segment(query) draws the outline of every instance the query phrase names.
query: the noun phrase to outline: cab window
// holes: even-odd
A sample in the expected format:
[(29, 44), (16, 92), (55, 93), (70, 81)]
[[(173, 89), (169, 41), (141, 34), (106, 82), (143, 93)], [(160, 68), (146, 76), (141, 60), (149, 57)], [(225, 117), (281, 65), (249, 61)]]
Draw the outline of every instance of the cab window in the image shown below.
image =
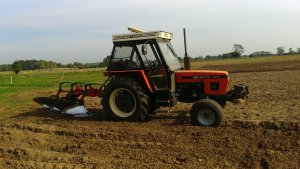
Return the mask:
[[(153, 44), (149, 44), (150, 43), (146, 44), (141, 44), (137, 45), (137, 47), (139, 51), (142, 56), (141, 55), (144, 64), (146, 68), (150, 66), (161, 66), (162, 64), (161, 65), (161, 60), (159, 59), (158, 54), (156, 50), (156, 49)], [(147, 54), (146, 55), (142, 55), (142, 45), (146, 45), (147, 50)]]
[(141, 64), (138, 57), (134, 47), (132, 46), (115, 46), (112, 57), (110, 65), (109, 70), (126, 70), (135, 69), (139, 69), (141, 68)]

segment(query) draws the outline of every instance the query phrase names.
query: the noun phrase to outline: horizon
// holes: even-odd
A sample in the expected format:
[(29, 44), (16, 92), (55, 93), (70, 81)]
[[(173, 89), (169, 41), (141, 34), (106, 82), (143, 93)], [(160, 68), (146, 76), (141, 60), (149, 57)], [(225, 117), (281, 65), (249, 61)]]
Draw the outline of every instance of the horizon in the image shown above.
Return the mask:
[(110, 55), (113, 46), (111, 38), (112, 34), (128, 33), (127, 26), (136, 27), (148, 31), (162, 30), (172, 32), (174, 36), (172, 43), (179, 57), (183, 57), (184, 53), (182, 28), (186, 28), (187, 34), (187, 48), (190, 56), (195, 57), (208, 55), (213, 56), (230, 52), (234, 44), (241, 44), (245, 49), (247, 55), (259, 51), (267, 51), (275, 53), (277, 47), (283, 46), (287, 50), (291, 48), (296, 51), (300, 46), (300, 21), (300, 1), (296, 0), (279, 1), (281, 0), (252, 1), (216, 0), (206, 0), (202, 1), (192, 0), (187, 2), (175, 1), (153, 1), (148, 0), (136, 1), (129, 0), (125, 1), (100, 1), (92, 0), (88, 2), (82, 0), (64, 1), (44, 1), (30, 0), (26, 1), (14, 0), (1, 0), (0, 5), (0, 64), (10, 64), (16, 60), (49, 60), (64, 64), (77, 62), (86, 63), (102, 62), (103, 58)]

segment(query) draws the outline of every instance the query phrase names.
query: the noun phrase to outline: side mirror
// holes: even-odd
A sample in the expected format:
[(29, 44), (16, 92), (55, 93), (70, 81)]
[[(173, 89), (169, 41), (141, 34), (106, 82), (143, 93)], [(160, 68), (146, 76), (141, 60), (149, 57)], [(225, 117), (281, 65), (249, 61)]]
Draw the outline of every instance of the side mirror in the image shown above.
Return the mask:
[(142, 55), (147, 55), (147, 46), (148, 45), (144, 44), (142, 46)]

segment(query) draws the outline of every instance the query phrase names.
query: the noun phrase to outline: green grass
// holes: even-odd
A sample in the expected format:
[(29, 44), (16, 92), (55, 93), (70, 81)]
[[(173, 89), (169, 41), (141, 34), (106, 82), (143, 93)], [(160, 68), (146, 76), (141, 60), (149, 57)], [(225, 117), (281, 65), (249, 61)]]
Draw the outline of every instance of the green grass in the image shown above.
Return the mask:
[[(57, 87), (60, 82), (66, 81), (75, 82), (73, 81), (80, 82), (95, 82), (99, 83), (104, 81), (105, 78), (103, 76), (103, 71), (100, 70), (96, 71), (92, 71), (70, 72), (56, 71), (58, 70), (54, 71), (47, 71), (49, 72), (41, 71), (42, 72), (36, 71), (24, 71), (17, 75), (13, 74), (12, 72), (8, 73), (7, 72), (1, 73), (0, 74), (0, 95), (21, 92), (28, 90), (35, 89), (41, 89)], [(11, 83), (11, 76), (13, 80), (13, 81), (12, 85)], [(63, 80), (62, 78), (63, 75)], [(1, 102), (1, 97), (0, 100)]]

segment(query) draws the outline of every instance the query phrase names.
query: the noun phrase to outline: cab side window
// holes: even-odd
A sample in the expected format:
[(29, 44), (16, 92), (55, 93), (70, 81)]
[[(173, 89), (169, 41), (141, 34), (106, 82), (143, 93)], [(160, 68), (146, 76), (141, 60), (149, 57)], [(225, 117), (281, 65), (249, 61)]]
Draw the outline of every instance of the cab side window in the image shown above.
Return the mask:
[(126, 70), (135, 69), (139, 69), (141, 68), (141, 64), (135, 50), (132, 46), (115, 46), (112, 57), (110, 67), (107, 69), (112, 70)]

